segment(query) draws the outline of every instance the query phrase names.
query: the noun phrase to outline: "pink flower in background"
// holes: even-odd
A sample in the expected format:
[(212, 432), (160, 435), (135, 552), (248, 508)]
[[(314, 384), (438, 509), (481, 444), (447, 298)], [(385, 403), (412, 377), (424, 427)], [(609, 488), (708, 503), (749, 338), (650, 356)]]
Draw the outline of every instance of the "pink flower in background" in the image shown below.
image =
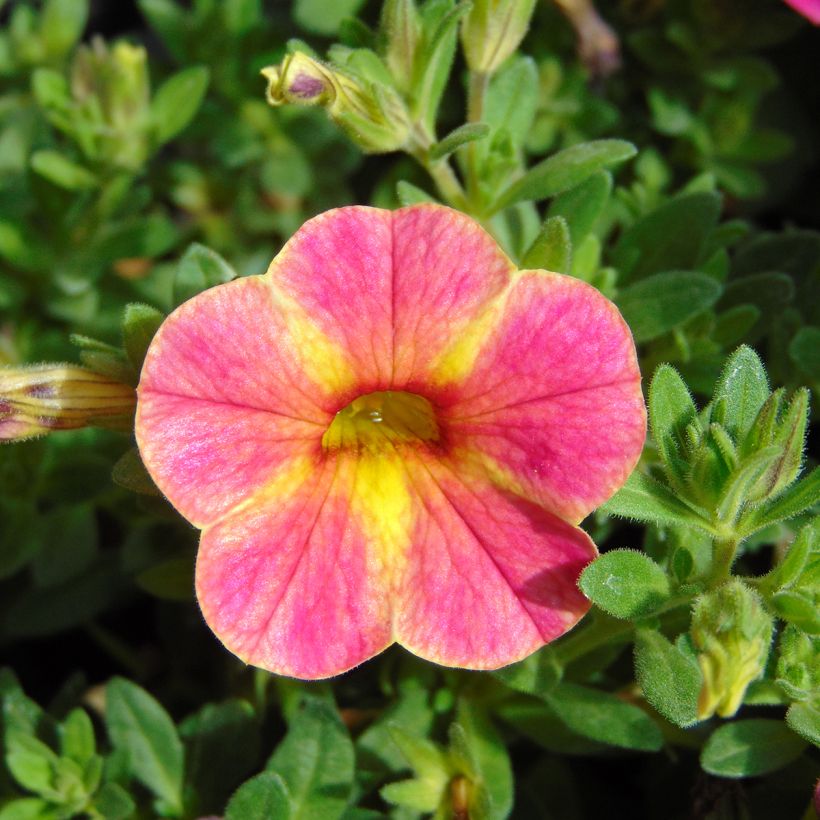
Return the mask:
[(816, 25), (820, 25), (820, 0), (784, 0), (789, 6)]
[(175, 507), (202, 532), (195, 585), (205, 619), (227, 648), (249, 664), (302, 679), (340, 674), (397, 642), (423, 658), (451, 666), (490, 670), (521, 659), (571, 628), (589, 608), (575, 581), (597, 549), (577, 524), (622, 485), (639, 457), (645, 434), (645, 413), (633, 340), (617, 309), (593, 287), (573, 278), (543, 271), (518, 271), (478, 224), (457, 211), (425, 204), (392, 212), (358, 206), (329, 211), (304, 224), (262, 276), (245, 278), (206, 291), (178, 308), (163, 324), (148, 351), (139, 387), (136, 432), (141, 453), (150, 474)]

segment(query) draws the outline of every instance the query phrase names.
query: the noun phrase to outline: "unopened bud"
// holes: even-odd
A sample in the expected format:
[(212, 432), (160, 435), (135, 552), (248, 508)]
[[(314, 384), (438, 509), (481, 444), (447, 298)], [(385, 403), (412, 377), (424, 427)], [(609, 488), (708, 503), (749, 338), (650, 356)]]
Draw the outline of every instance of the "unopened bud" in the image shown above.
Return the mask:
[(387, 65), (399, 88), (408, 92), (412, 82), (416, 55), (421, 36), (421, 27), (419, 15), (414, 0), (385, 0), (382, 10), (381, 25), (385, 40), (384, 55)]
[(147, 68), (147, 55), (144, 48), (121, 41), (110, 47), (98, 36), (90, 45), (79, 48), (71, 66), (71, 88), (73, 97), (92, 125), (91, 133), (96, 134), (96, 149), (85, 150), (122, 167), (138, 168), (143, 165), (148, 153), (148, 143), (146, 132), (150, 100), (150, 86)]
[(468, 67), (473, 71), (485, 74), (492, 74), (514, 53), (528, 31), (536, 0), (474, 0), (472, 7), (464, 19), (461, 31), (462, 44)]
[(703, 683), (698, 702), (698, 718), (704, 720), (716, 713), (722, 717), (729, 717), (735, 714), (742, 702), (748, 685), (763, 674), (769, 652), (773, 628), (772, 618), (764, 609), (759, 595), (739, 579), (734, 578), (700, 597), (695, 604), (691, 632), (703, 678)]
[(267, 99), (272, 106), (287, 104), (323, 106), (334, 121), (346, 130), (350, 137), (365, 151), (375, 153), (394, 151), (406, 144), (411, 129), (405, 104), (396, 91), (381, 84), (370, 83), (328, 64), (319, 61), (301, 52), (297, 52), (287, 56), (281, 65), (267, 67), (260, 72), (268, 80)]
[(793, 625), (788, 625), (784, 631), (780, 640), (779, 655), (776, 673), (778, 683), (790, 699), (796, 701), (812, 700), (820, 691), (820, 637), (808, 635)]
[(86, 369), (70, 365), (48, 364), (38, 366), (14, 368), (0, 368), (0, 441), (19, 441), (56, 430), (75, 429), (90, 426), (101, 426), (127, 430), (131, 424), (136, 398), (134, 388)]

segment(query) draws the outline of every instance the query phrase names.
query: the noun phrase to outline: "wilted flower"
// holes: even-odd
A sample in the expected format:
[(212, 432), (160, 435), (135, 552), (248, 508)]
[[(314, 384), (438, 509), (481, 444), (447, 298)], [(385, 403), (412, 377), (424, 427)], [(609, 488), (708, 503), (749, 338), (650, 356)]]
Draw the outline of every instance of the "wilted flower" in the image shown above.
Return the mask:
[(597, 550), (577, 523), (621, 486), (640, 455), (645, 433), (645, 415), (633, 340), (617, 309), (594, 288), (574, 278), (543, 271), (518, 271), (486, 232), (465, 215), (440, 206), (420, 205), (392, 212), (368, 207), (341, 208), (320, 215), (303, 226), (274, 260), (267, 274), (220, 285), (186, 302), (163, 323), (149, 349), (140, 379), (136, 429), (141, 455), (154, 480), (180, 512), (202, 530), (195, 585), (205, 619), (228, 648), (246, 662), (284, 674), (313, 679), (339, 674), (398, 642), (420, 656), (447, 665), (488, 670), (519, 660), (572, 627), (589, 607), (575, 581)]
[(48, 364), (30, 367), (0, 367), (0, 441), (17, 441), (57, 430), (81, 428), (87, 426), (130, 427), (136, 398), (133, 387), (86, 369), (71, 365)]

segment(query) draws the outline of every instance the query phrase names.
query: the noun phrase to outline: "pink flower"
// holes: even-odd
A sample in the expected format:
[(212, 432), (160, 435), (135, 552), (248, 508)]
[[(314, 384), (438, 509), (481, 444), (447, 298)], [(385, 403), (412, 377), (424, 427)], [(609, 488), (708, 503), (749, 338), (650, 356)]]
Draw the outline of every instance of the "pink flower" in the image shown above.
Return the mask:
[(575, 581), (597, 550), (577, 523), (622, 485), (640, 454), (645, 434), (645, 414), (632, 336), (615, 307), (594, 288), (573, 278), (543, 271), (517, 271), (488, 234), (467, 216), (440, 206), (420, 205), (393, 212), (361, 206), (329, 211), (305, 223), (262, 275), (214, 287), (184, 304), (164, 322), (148, 351), (139, 387), (136, 432), (145, 466), (173, 505), (202, 532), (195, 585), (205, 619), (227, 647), (244, 661), (271, 671), (307, 679), (338, 675), (397, 642), (423, 658), (454, 666), (488, 670), (518, 661), (571, 628), (589, 608)]
[(789, 6), (816, 25), (820, 25), (820, 0), (784, 0)]

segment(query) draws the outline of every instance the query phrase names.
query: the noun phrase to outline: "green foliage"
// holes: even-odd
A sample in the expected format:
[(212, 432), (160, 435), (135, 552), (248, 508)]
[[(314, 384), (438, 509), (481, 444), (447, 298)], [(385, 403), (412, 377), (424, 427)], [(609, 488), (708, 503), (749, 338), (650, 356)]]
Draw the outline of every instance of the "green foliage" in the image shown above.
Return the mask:
[[(812, 178), (817, 130), (804, 70), (813, 58), (811, 33), (782, 2), (597, 4), (620, 42), (621, 71), (606, 77), (607, 55), (551, 3), (513, 5), (532, 30), (505, 62), (478, 64), (496, 32), (480, 15), (508, 5), (435, 0), (263, 3), (258, 0), (139, 0), (140, 19), (100, 37), (101, 17), (82, 0), (6, 3), (0, 53), (0, 364), (69, 360), (136, 387), (146, 351), (165, 314), (208, 287), (263, 272), (278, 249), (310, 215), (353, 201), (382, 207), (440, 201), (481, 221), (520, 268), (548, 269), (584, 280), (615, 301), (634, 334), (647, 393), (651, 436), (633, 476), (584, 524), (602, 551), (578, 582), (593, 610), (572, 632), (514, 665), (484, 674), (441, 669), (395, 649), (326, 685), (269, 679), (217, 649), (193, 602), (196, 535), (163, 500), (127, 434), (89, 428), (3, 448), (0, 462), (0, 643), (40, 707), (7, 669), (0, 672), (0, 818), (303, 817), (578, 817), (634, 813), (634, 794), (649, 817), (669, 815), (651, 799), (650, 777), (691, 813), (703, 805), (750, 816), (801, 816), (814, 786), (820, 728), (820, 653), (817, 453), (806, 446), (820, 382), (820, 233), (792, 226), (817, 221), (817, 207), (800, 186)], [(352, 82), (366, 110), (266, 105), (259, 71), (298, 51)], [(756, 779), (718, 804), (702, 788), (698, 765), (716, 777)], [(484, 25), (488, 38), (472, 39), (465, 59), (463, 37)], [(618, 776), (630, 782), (610, 788), (615, 757)]]

